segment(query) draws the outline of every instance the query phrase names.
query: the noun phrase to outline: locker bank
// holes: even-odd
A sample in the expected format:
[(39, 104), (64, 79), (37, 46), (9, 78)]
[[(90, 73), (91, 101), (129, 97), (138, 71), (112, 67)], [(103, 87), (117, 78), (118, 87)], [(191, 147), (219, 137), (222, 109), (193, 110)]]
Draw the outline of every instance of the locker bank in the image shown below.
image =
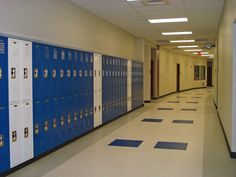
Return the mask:
[(236, 173), (236, 152), (235, 87), (236, 15), (234, 11), (236, 4), (235, 0), (153, 0), (51, 0), (47, 1), (27, 0), (1, 0), (0, 5), (0, 171), (0, 176), (22, 177), (130, 177), (234, 177)]

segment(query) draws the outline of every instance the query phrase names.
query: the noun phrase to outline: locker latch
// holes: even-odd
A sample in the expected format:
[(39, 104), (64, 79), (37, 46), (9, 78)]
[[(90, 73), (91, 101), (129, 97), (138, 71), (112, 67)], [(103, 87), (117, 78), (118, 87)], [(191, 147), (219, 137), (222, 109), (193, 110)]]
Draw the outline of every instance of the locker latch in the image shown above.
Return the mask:
[(89, 116), (88, 115), (88, 109), (85, 109), (85, 117)]
[(75, 70), (74, 69), (73, 74), (74, 78), (78, 77), (77, 76), (77, 71)]
[(34, 70), (34, 78), (38, 78), (38, 69), (36, 67)]
[(64, 116), (62, 116), (61, 119), (61, 126), (65, 125), (64, 124)]
[(74, 114), (74, 121), (77, 121), (77, 117), (78, 115), (76, 111)]
[(0, 135), (0, 147), (3, 147), (4, 145), (4, 136), (2, 135)]
[(48, 70), (46, 69), (45, 68), (43, 72), (44, 78), (48, 78)]
[(1, 66), (0, 68), (0, 79), (2, 79), (3, 75)]
[(36, 124), (35, 127), (35, 133), (36, 135), (39, 134), (39, 124)]
[(56, 78), (57, 72), (56, 74), (56, 69), (53, 69), (52, 72), (52, 77), (55, 78)]
[(14, 79), (16, 78), (16, 68), (11, 68), (11, 78)]
[(27, 126), (24, 130), (24, 138), (27, 138), (29, 135), (29, 130)]
[(64, 72), (61, 68), (60, 73), (60, 77), (63, 78), (64, 76)]
[(90, 115), (93, 115), (93, 108), (90, 108)]
[(49, 125), (48, 121), (45, 121), (44, 124), (44, 131), (48, 131), (49, 127)]
[(96, 70), (94, 70), (94, 77), (96, 77)]
[(71, 122), (71, 114), (68, 114), (68, 116), (67, 121), (69, 125)]
[(17, 140), (17, 133), (18, 132), (14, 131), (12, 133), (12, 142), (16, 142)]
[(90, 71), (90, 77), (94, 76), (93, 75), (93, 73), (91, 69)]
[(79, 76), (82, 77), (83, 73), (81, 69), (79, 72)]
[(88, 73), (86, 69), (84, 74), (86, 78), (88, 75)]
[(67, 70), (67, 76), (69, 79), (71, 75), (71, 71), (69, 70)]
[(57, 126), (56, 119), (53, 119), (53, 128), (56, 128)]
[(81, 109), (80, 114), (80, 119), (84, 118), (83, 117), (83, 111)]
[(101, 105), (99, 105), (99, 113), (101, 110)]
[(99, 73), (98, 74), (100, 78), (101, 75), (101, 71), (99, 69)]
[(24, 79), (27, 79), (28, 77), (28, 69), (26, 68), (24, 68)]

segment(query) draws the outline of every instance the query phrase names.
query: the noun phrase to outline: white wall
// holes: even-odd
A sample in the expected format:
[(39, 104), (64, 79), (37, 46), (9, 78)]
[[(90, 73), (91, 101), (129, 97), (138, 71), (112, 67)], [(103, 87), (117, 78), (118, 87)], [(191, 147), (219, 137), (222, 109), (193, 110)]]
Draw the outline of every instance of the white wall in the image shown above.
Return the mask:
[(99, 18), (85, 10), (77, 6), (66, 0), (0, 0), (0, 33), (10, 35), (18, 36), (61, 45), (74, 48), (80, 48), (86, 50), (99, 52), (105, 54), (133, 59), (135, 59), (135, 36), (123, 31), (109, 23)]
[(236, 79), (235, 81), (236, 67), (235, 58), (233, 58), (233, 24), (236, 18), (236, 9), (235, 11), (236, 4), (236, 0), (226, 0), (223, 14), (220, 25), (218, 35), (218, 93), (218, 108), (219, 114), (221, 118), (226, 135), (231, 148), (231, 151), (236, 152), (236, 114), (235, 110), (236, 104), (234, 100), (236, 100)]
[[(194, 65), (206, 66), (206, 70), (207, 68), (207, 59), (202, 59), (198, 57), (193, 57), (173, 52), (166, 49), (162, 47), (160, 47), (159, 60), (160, 77), (159, 84), (159, 96), (161, 96), (174, 92), (176, 92), (176, 84), (177, 86), (176, 77), (177, 79), (176, 72), (177, 74), (176, 66), (178, 62), (180, 65), (180, 73), (181, 71), (180, 80), (180, 90), (184, 90), (193, 88), (204, 87), (206, 86), (206, 80), (196, 81), (194, 79)], [(207, 77), (207, 72), (205, 72), (206, 74), (206, 79)]]

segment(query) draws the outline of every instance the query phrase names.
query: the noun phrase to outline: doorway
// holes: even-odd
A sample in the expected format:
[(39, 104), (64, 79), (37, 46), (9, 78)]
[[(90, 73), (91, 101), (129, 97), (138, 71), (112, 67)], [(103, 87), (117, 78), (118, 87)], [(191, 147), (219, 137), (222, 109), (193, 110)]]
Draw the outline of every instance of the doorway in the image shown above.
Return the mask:
[(212, 62), (208, 62), (207, 65), (207, 85), (208, 87), (212, 87)]
[(179, 92), (180, 90), (180, 64), (177, 64), (177, 70), (176, 68), (177, 74), (176, 73), (177, 77), (176, 82), (177, 80), (176, 87), (177, 85), (176, 91)]

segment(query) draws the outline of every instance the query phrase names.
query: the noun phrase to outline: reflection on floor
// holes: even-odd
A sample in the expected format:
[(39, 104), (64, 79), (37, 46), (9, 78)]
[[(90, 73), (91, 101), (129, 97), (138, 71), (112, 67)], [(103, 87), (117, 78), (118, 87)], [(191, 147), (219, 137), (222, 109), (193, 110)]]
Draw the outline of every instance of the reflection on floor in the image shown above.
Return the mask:
[(139, 109), (101, 128), (57, 151), (14, 173), (9, 177), (93, 177), (236, 177), (236, 160), (229, 157), (226, 145), (213, 102), (211, 89), (199, 89), (171, 95), (145, 105), (145, 107)]

